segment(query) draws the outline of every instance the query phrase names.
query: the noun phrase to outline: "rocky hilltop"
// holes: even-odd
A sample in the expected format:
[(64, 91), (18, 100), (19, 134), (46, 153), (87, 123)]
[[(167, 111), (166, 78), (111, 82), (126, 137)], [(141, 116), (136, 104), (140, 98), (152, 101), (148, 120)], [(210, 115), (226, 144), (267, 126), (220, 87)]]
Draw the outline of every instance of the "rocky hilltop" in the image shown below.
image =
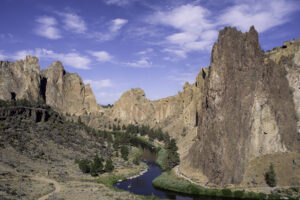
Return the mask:
[(4, 100), (19, 99), (25, 99), (36, 102), (43, 101), (61, 113), (73, 115), (81, 115), (86, 113), (97, 112), (99, 111), (100, 107), (97, 103), (93, 93), (89, 85), (85, 85), (80, 77), (76, 73), (72, 74), (65, 71), (61, 62), (55, 62), (47, 68), (41, 71), (38, 62), (38, 58), (29, 56), (24, 60), (17, 61), (12, 63), (7, 61), (0, 61), (0, 99)]
[(299, 114), (298, 110), (299, 104), (299, 47), (298, 42), (287, 47), (276, 49), (266, 54), (261, 50), (258, 40), (258, 34), (252, 26), (248, 33), (243, 33), (233, 28), (225, 28), (219, 32), (218, 42), (213, 45), (210, 65), (204, 87), (202, 99), (202, 112), (199, 118), (197, 140), (189, 152), (187, 160), (194, 170), (202, 171), (209, 181), (219, 185), (241, 183), (248, 162), (253, 158), (277, 152), (300, 152), (300, 134), (296, 127), (299, 122)]

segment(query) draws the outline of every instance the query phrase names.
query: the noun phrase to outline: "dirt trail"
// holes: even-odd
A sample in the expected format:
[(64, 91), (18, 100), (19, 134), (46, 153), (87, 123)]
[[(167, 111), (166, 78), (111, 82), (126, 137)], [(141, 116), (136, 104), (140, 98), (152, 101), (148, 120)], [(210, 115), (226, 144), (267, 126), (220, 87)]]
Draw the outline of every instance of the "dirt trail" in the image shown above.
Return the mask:
[(32, 178), (34, 179), (34, 180), (47, 183), (52, 183), (54, 185), (55, 189), (54, 191), (47, 194), (39, 198), (38, 200), (47, 200), (52, 194), (57, 193), (61, 190), (61, 187), (59, 183), (54, 180), (46, 178), (47, 177), (42, 177), (36, 176)]
[[(300, 188), (300, 185), (296, 185), (298, 186), (285, 186), (267, 187), (262, 186), (260, 187), (237, 187), (231, 188), (235, 190), (240, 189), (254, 189), (259, 190), (266, 193), (270, 193), (272, 190), (279, 189), (287, 189), (292, 187), (299, 188)], [(207, 182), (203, 182), (199, 183), (194, 181), (180, 172), (179, 167), (180, 166), (176, 166), (175, 169), (175, 173), (179, 176), (193, 184), (208, 188), (212, 188), (221, 189), (223, 188), (212, 187), (206, 186)]]

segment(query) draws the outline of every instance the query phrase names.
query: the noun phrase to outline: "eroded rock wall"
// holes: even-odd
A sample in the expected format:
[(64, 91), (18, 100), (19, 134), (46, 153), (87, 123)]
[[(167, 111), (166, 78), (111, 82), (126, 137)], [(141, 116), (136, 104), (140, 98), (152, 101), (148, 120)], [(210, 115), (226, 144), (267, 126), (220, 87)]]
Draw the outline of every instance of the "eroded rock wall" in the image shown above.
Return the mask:
[(290, 89), (286, 69), (272, 60), (264, 61), (265, 55), (258, 42), (258, 34), (252, 26), (248, 33), (243, 33), (233, 28), (226, 28), (219, 32), (218, 42), (213, 47), (211, 58), (211, 64), (204, 87), (204, 94), (202, 97), (202, 112), (200, 116), (198, 129), (197, 140), (189, 152), (187, 159), (191, 166), (195, 169), (200, 169), (208, 178), (210, 182), (221, 185), (241, 182), (246, 164), (251, 159), (258, 156), (274, 152), (293, 151), (299, 152), (299, 143), (300, 139), (296, 129), (297, 121), (292, 91)]
[(85, 85), (80, 77), (76, 74), (71, 74), (65, 71), (61, 62), (55, 62), (47, 68), (41, 71), (36, 57), (27, 56), (25, 60), (15, 61), (17, 62), (0, 61), (0, 99), (6, 100), (17, 99), (25, 99), (36, 102), (43, 101), (61, 113), (75, 115), (79, 116), (79, 115), (98, 112), (101, 108), (97, 103), (94, 95), (89, 85)]

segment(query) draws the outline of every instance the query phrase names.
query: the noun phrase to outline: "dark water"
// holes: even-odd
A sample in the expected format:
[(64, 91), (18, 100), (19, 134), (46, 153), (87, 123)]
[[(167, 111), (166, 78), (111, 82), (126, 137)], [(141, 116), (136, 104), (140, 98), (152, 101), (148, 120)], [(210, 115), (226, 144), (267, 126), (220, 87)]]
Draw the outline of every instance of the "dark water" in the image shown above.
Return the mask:
[(160, 167), (154, 162), (156, 158), (156, 155), (150, 153), (146, 151), (148, 150), (144, 150), (142, 159), (148, 164), (149, 170), (144, 174), (136, 178), (123, 181), (114, 185), (116, 187), (123, 190), (129, 191), (135, 194), (147, 196), (151, 196), (153, 194), (158, 197), (161, 198), (165, 199), (188, 200), (223, 200), (226, 198), (208, 197), (204, 197), (185, 195), (178, 193), (170, 191), (163, 190), (156, 188), (151, 184), (154, 179), (162, 174), (162, 171)]

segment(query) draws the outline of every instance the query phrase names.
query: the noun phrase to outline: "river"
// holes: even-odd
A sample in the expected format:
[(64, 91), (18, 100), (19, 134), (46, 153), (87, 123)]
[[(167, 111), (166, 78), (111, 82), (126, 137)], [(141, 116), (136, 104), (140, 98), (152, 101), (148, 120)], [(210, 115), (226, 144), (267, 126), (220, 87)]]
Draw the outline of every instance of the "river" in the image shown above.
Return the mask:
[(184, 195), (183, 194), (165, 190), (163, 190), (156, 188), (151, 184), (154, 179), (162, 174), (162, 171), (160, 167), (155, 162), (157, 155), (145, 149), (141, 149), (143, 150), (142, 160), (148, 165), (149, 169), (147, 172), (140, 176), (132, 179), (125, 180), (114, 185), (116, 187), (119, 189), (129, 191), (135, 194), (147, 196), (151, 196), (153, 194), (158, 197), (164, 199), (189, 200), (224, 200), (228, 198), (212, 197), (208, 197)]

